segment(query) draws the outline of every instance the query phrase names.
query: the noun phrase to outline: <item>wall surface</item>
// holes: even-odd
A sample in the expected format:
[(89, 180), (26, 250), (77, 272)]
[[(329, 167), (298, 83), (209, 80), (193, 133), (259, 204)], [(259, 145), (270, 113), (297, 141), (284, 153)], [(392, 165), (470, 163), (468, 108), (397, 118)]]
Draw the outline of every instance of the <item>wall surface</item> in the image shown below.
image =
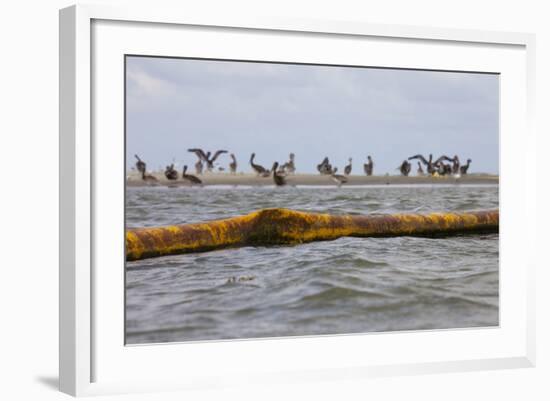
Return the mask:
[[(0, 30), (2, 61), (0, 65), (0, 103), (2, 110), (0, 121), (0, 165), (3, 178), (0, 200), (1, 219), (0, 242), (2, 248), (0, 290), (1, 303), (0, 370), (2, 399), (54, 400), (68, 397), (57, 392), (58, 276), (58, 9), (73, 4), (63, 0), (3, 2)], [(545, 179), (542, 152), (549, 147), (548, 124), (550, 53), (550, 26), (544, 1), (503, 2), (494, 0), (431, 1), (427, 0), (403, 1), (302, 1), (270, 0), (261, 2), (234, 0), (230, 2), (198, 1), (154, 1), (157, 7), (173, 5), (215, 13), (287, 16), (342, 20), (361, 20), (369, 22), (527, 32), (537, 33), (537, 121), (539, 158), (532, 162), (533, 173), (539, 172), (540, 180)], [(530, 369), (375, 379), (358, 382), (332, 382), (296, 385), (291, 387), (218, 391), (187, 395), (177, 394), (125, 396), (119, 398), (137, 400), (168, 399), (260, 399), (381, 399), (464, 400), (488, 398), (495, 399), (549, 399), (548, 379), (550, 375), (550, 317), (545, 306), (550, 305), (548, 291), (550, 273), (542, 256), (548, 216), (539, 213), (537, 250), (540, 258), (537, 275), (537, 350), (538, 354), (537, 367)], [(548, 190), (542, 188), (537, 199), (539, 207), (549, 204)], [(113, 1), (100, 1), (123, 6), (132, 1)]]

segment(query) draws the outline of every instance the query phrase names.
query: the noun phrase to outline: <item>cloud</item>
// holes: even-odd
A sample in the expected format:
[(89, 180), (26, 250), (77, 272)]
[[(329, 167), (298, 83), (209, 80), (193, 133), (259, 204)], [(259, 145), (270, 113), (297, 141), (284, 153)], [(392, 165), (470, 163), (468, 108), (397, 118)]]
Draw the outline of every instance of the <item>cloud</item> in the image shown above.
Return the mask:
[(132, 91), (134, 95), (157, 97), (170, 95), (173, 91), (173, 87), (166, 81), (161, 78), (153, 76), (142, 70), (135, 68), (129, 68), (127, 72), (127, 77), (130, 91)]

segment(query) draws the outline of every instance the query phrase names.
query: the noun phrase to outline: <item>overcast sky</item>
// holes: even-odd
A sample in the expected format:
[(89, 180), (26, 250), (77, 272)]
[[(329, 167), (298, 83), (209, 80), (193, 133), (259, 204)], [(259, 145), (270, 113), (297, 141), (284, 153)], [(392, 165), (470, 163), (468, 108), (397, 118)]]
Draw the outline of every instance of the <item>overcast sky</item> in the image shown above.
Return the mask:
[[(367, 155), (371, 155), (375, 163), (375, 174), (398, 174), (396, 167), (407, 157), (417, 153), (452, 156), (458, 154), (461, 160), (472, 159), (471, 172), (499, 173), (498, 123), (499, 87), (497, 75), (461, 73), (255, 63), (137, 57), (127, 57), (127, 158), (129, 166), (133, 166), (135, 152), (147, 162), (148, 170), (158, 169), (174, 161), (180, 166), (189, 163), (191, 171), (197, 157), (186, 148), (197, 147), (209, 150), (226, 149), (237, 156), (240, 171), (251, 171), (248, 162), (251, 153), (256, 151), (256, 162), (268, 167), (275, 161), (285, 162), (290, 151), (296, 153), (297, 172), (316, 172), (315, 166), (326, 156), (342, 171), (349, 157), (353, 157), (354, 173), (361, 173)], [(230, 160), (226, 154), (217, 160), (226, 168)]]

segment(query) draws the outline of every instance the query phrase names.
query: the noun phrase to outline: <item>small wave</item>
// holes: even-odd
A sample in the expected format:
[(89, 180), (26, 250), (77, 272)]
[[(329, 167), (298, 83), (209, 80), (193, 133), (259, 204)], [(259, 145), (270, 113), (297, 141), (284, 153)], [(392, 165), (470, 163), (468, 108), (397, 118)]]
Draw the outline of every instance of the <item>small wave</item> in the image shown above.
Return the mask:
[(348, 288), (340, 287), (334, 287), (321, 291), (315, 294), (305, 296), (301, 298), (301, 302), (315, 302), (338, 301), (349, 299), (369, 297), (384, 298), (388, 297), (388, 295), (379, 292), (364, 290), (360, 290)]
[(322, 266), (330, 266), (333, 270), (334, 266), (338, 266), (338, 270), (339, 269), (347, 267), (360, 268), (369, 268), (382, 267), (389, 266), (389, 263), (382, 261), (371, 260), (356, 254), (351, 254), (347, 252), (344, 254), (331, 255), (320, 259), (313, 259), (301, 263), (305, 266), (309, 265)]
[(191, 324), (187, 325), (168, 327), (158, 328), (153, 329), (133, 330), (126, 330), (126, 336), (148, 336), (162, 334), (171, 334), (187, 332), (203, 330), (209, 329), (209, 325), (195, 325)]
[(455, 295), (449, 296), (444, 298), (444, 302), (451, 305), (455, 305), (457, 302), (461, 302), (476, 306), (489, 307), (498, 307), (498, 303), (490, 302), (478, 297), (474, 298), (461, 295)]
[[(290, 247), (246, 247), (199, 254), (177, 255), (126, 263), (126, 293), (128, 340), (132, 343), (263, 337), (277, 335), (313, 335), (331, 332), (361, 332), (491, 325), (498, 321), (499, 284), (498, 265), (498, 234), (483, 236), (456, 237), (444, 239), (404, 237), (394, 238), (342, 238), (327, 242), (316, 242)], [(292, 209), (346, 214), (424, 212), (498, 207), (498, 187), (437, 186), (413, 187), (382, 186), (363, 188), (293, 188), (283, 191), (272, 188), (207, 188), (203, 190), (133, 189), (127, 192), (127, 226), (165, 225), (171, 222), (198, 222), (247, 213), (263, 207), (287, 207)], [(255, 277), (251, 280), (239, 281), (239, 277)]]

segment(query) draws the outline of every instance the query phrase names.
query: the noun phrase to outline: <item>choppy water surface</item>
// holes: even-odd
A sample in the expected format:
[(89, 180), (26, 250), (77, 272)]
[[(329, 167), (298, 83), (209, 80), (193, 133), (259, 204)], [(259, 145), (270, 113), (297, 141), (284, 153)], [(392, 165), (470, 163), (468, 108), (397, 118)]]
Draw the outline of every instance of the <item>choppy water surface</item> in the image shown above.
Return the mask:
[[(249, 247), (204, 253), (162, 257), (127, 263), (126, 286), (126, 310), (127, 344), (179, 341), (286, 336), (473, 327), (498, 325), (498, 234), (433, 239), (405, 237), (393, 238), (347, 238), (288, 247)], [(127, 227), (136, 227), (197, 222), (228, 217), (267, 207), (286, 207), (299, 210), (357, 214), (407, 212), (456, 211), (498, 208), (498, 187), (435, 186), (431, 187), (255, 188), (127, 188)]]

